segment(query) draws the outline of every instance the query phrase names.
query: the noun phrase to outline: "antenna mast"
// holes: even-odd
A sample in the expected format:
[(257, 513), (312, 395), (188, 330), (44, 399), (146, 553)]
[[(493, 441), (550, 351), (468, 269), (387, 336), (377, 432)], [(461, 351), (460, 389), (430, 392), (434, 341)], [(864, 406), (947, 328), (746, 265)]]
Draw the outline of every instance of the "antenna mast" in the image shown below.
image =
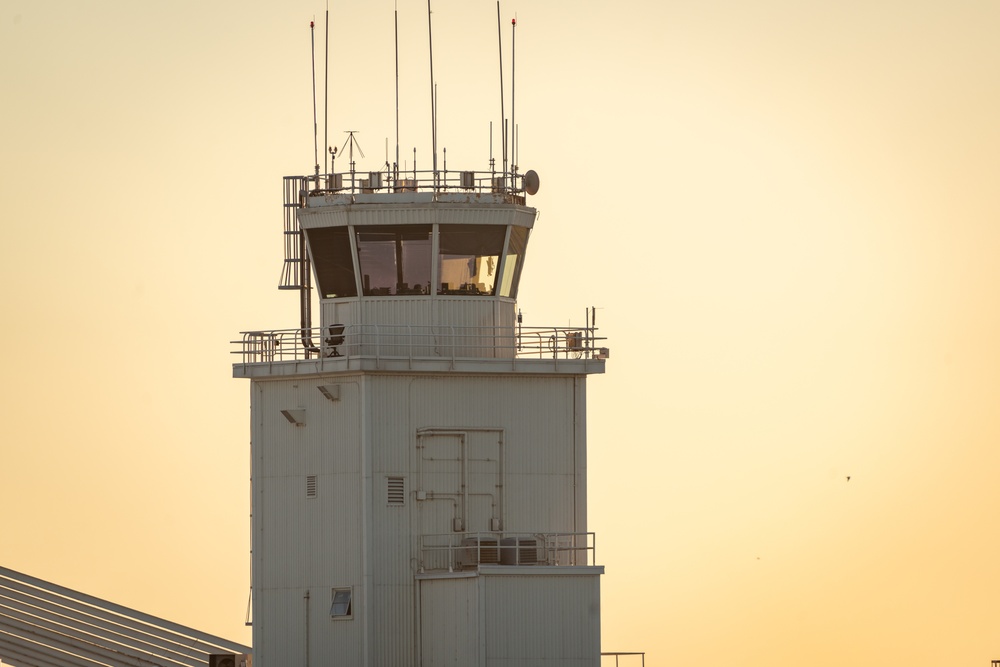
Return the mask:
[(431, 21), (431, 1), (428, 0), (428, 27), (429, 47), (430, 69), (431, 109), (433, 168), (434, 187), (437, 188), (437, 164), (436, 121), (436, 99), (433, 66), (433, 51)]
[(515, 82), (516, 70), (515, 66), (516, 58), (516, 27), (517, 23), (516, 16), (512, 20), (512, 50), (511, 61), (512, 65), (511, 82), (511, 189), (515, 189), (516, 185), (514, 181), (517, 169), (516, 142), (517, 127), (515, 121)]
[(399, 61), (398, 38), (398, 4), (394, 8), (394, 28), (395, 50), (395, 89), (396, 119), (395, 117), (396, 131), (395, 161), (393, 172), (393, 179), (398, 178), (399, 162)]
[(325, 23), (325, 29), (326, 33), (325, 37), (324, 90), (324, 144), (325, 148), (324, 153), (324, 173), (328, 174), (330, 170), (327, 168), (328, 128), (328, 85), (329, 53), (329, 0), (326, 7)]
[(497, 0), (498, 49), (499, 55), (500, 89), (501, 109), (502, 159), (504, 179), (506, 181), (507, 161), (507, 147), (506, 124), (504, 97), (503, 74), (502, 39), (500, 4), (499, 0)]
[(318, 154), (318, 133), (317, 110), (316, 85), (315, 48), (315, 36), (314, 32), (315, 26), (315, 21), (310, 21), (311, 42), (312, 64), (312, 79), (314, 130), (314, 155), (315, 173), (318, 182), (319, 173)]

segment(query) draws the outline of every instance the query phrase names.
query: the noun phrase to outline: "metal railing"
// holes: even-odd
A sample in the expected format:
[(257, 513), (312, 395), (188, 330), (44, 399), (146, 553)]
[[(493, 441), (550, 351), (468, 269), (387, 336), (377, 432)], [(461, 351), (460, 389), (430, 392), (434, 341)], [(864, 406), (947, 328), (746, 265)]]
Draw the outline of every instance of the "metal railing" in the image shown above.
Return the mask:
[(308, 329), (291, 329), (241, 332), (241, 339), (231, 342), (238, 347), (231, 353), (240, 355), (242, 363), (265, 363), (311, 359), (361, 356), (390, 359), (504, 359), (527, 358), (550, 359), (605, 359), (608, 355), (608, 348), (599, 346), (607, 339), (596, 335), (597, 329), (592, 327), (464, 327), (441, 325), (335, 325)]
[[(623, 656), (639, 657), (639, 663), (641, 667), (644, 667), (645, 661), (645, 652), (601, 652), (601, 663), (602, 665), (610, 663), (610, 661), (605, 662), (605, 658), (614, 657), (614, 666), (619, 667), (619, 658)], [(627, 660), (625, 664), (635, 664), (637, 661), (633, 660), (629, 663)]]
[(306, 205), (305, 197), (327, 194), (353, 195), (360, 194), (422, 192), (443, 193), (467, 193), (507, 195), (510, 203), (524, 203), (524, 176), (515, 170), (507, 172), (487, 171), (422, 170), (400, 170), (385, 166), (379, 171), (359, 171), (333, 172), (326, 174), (299, 176), (286, 176), (286, 203), (290, 203), (287, 194), (291, 192), (297, 192), (300, 206)]
[(420, 536), (418, 568), (421, 572), (450, 571), (476, 569), (479, 565), (550, 566), (595, 566), (595, 534), (591, 532), (585, 533), (568, 533), (552, 532), (538, 533), (476, 532), (427, 535)]

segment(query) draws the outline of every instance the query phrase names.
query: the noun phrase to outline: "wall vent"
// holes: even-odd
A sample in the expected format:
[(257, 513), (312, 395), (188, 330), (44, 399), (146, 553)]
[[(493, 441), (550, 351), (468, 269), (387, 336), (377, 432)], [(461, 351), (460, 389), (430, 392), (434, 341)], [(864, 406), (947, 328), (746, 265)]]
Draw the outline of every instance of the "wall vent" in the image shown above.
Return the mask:
[(401, 506), (405, 504), (405, 498), (404, 477), (387, 477), (387, 501), (389, 506)]
[(306, 498), (313, 498), (317, 497), (317, 475), (306, 475)]

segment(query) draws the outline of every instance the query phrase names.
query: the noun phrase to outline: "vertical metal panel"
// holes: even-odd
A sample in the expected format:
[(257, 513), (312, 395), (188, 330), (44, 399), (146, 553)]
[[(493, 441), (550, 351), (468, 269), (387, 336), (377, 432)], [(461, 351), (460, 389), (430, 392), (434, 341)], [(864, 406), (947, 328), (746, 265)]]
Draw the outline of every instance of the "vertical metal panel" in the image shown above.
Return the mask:
[[(261, 665), (303, 664), (290, 658), (304, 655), (305, 591), (310, 591), (310, 660), (332, 661), (346, 655), (361, 656), (362, 634), (351, 629), (363, 610), (362, 581), (362, 540), (361, 409), (359, 377), (346, 377), (335, 380), (319, 378), (255, 381), (253, 392), (252, 454), (253, 458), (253, 515), (254, 643), (265, 651), (256, 662)], [(328, 627), (331, 588), (350, 585), (356, 588), (355, 619)], [(340, 401), (330, 401), (317, 390), (318, 384), (340, 383)], [(290, 408), (304, 411), (303, 426), (296, 426), (281, 416), (281, 410)], [(307, 498), (305, 481), (308, 475), (317, 475), (317, 497)]]
[(420, 631), (422, 667), (439, 667), (483, 665), (490, 667), (597, 667), (600, 663), (600, 567), (590, 573), (562, 574), (537, 570), (530, 574), (492, 573), (487, 569), (474, 576), (461, 578), (447, 577), (420, 580)]
[(423, 580), (419, 582), (421, 606), (420, 625), (421, 667), (474, 667), (481, 664), (480, 655), (480, 600), (479, 577)]
[[(374, 665), (412, 665), (414, 648), (414, 589), (410, 517), (412, 498), (409, 464), (410, 428), (403, 406), (411, 378), (407, 376), (371, 375), (366, 378), (366, 404), (372, 409), (366, 416), (366, 426), (369, 430), (371, 479), (369, 498), (371, 510), (371, 555), (372, 597), (370, 649)], [(388, 476), (403, 477), (404, 503), (400, 506), (390, 506), (387, 497), (387, 480)]]
[[(415, 640), (414, 599), (414, 585), (412, 575), (404, 585), (384, 585), (376, 583), (372, 586), (371, 603), (371, 635), (369, 639), (370, 665), (396, 666), (410, 665), (414, 663)], [(336, 662), (328, 664), (342, 664)]]
[(520, 576), (512, 575), (484, 576), (486, 663), (487, 667), (521, 667), (525, 666), (596, 667), (600, 662), (599, 575)]
[(586, 531), (586, 525), (579, 525), (575, 505), (585, 479), (573, 473), (585, 453), (578, 451), (574, 428), (574, 382), (572, 377), (476, 376), (424, 377), (415, 378), (409, 388), (409, 422), (413, 429), (433, 427), (498, 427), (504, 429), (503, 460), (505, 494), (503, 511), (504, 529), (509, 531), (577, 532)]

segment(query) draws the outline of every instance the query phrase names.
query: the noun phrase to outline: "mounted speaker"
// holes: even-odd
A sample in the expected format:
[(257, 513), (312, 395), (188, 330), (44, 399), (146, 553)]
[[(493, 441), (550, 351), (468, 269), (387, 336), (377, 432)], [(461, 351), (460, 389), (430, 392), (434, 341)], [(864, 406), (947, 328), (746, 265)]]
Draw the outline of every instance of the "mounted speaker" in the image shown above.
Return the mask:
[(522, 186), (524, 191), (529, 195), (535, 195), (538, 191), (540, 184), (538, 174), (533, 170), (529, 170), (522, 178)]

